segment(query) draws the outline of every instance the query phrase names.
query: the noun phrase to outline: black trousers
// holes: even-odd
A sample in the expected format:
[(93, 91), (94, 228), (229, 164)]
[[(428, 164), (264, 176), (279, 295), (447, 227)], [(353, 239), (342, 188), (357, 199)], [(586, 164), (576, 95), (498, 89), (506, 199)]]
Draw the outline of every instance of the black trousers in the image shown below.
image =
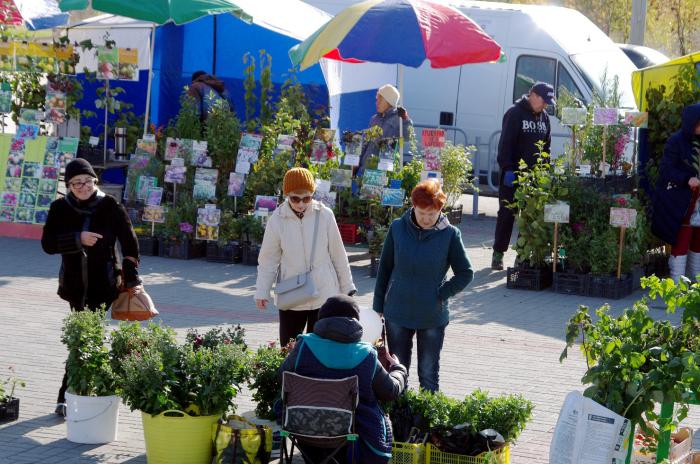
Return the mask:
[[(71, 311), (77, 311), (88, 310), (95, 311), (99, 308), (104, 304), (108, 310), (111, 303), (107, 302), (86, 302), (85, 307), (80, 308), (80, 302), (69, 302)], [(65, 394), (67, 390), (67, 370), (64, 369), (64, 374), (57, 398), (57, 403), (66, 403)]]
[(303, 333), (306, 327), (306, 333), (311, 333), (317, 320), (319, 309), (300, 311), (290, 310), (279, 310), (279, 334), (281, 346), (286, 346), (290, 340), (296, 340), (297, 336)]
[[(319, 464), (333, 452), (333, 449), (316, 447), (309, 445), (299, 445), (299, 447), (303, 452), (304, 462), (307, 464)], [(348, 446), (346, 445), (336, 453), (330, 462), (334, 464), (347, 464), (351, 461), (348, 458)]]
[(498, 252), (505, 253), (508, 249), (510, 243), (515, 217), (513, 210), (505, 206), (514, 200), (515, 187), (508, 187), (503, 184), (502, 178), (499, 189), (499, 210), (498, 210), (493, 249)]

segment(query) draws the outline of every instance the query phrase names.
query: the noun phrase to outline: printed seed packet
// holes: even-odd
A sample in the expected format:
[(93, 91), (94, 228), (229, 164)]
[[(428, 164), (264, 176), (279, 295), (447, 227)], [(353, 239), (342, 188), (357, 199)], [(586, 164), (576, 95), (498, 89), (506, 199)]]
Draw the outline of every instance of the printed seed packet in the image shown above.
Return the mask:
[(164, 157), (165, 161), (170, 161), (174, 158), (178, 158), (178, 152), (180, 143), (180, 139), (173, 138), (169, 136), (166, 140), (166, 145)]
[(15, 215), (14, 222), (23, 223), (34, 223), (34, 208), (24, 207), (17, 207), (15, 210)]
[(6, 177), (5, 179), (4, 186), (4, 190), (6, 191), (19, 192), (21, 189), (21, 178), (17, 177)]
[(6, 168), (6, 177), (22, 177), (22, 169), (24, 161), (24, 152), (9, 152)]
[(21, 192), (25, 192), (34, 193), (39, 189), (40, 183), (40, 179), (36, 178), (22, 178)]
[(155, 156), (157, 149), (157, 144), (155, 140), (147, 139), (137, 139), (137, 146), (135, 154), (140, 155), (144, 155)]
[(0, 90), (0, 113), (12, 113), (12, 92), (9, 90)]
[(377, 201), (381, 200), (383, 194), (383, 190), (384, 190), (383, 186), (368, 184), (363, 184), (360, 190), (360, 198), (367, 200), (377, 200)]
[(353, 134), (349, 142), (346, 143), (343, 164), (350, 166), (359, 166), (361, 156), (363, 147), (363, 134)]
[(44, 208), (38, 208), (36, 209), (35, 210), (34, 219), (34, 223), (37, 224), (45, 224), (47, 220), (49, 210)]
[(327, 180), (319, 179), (315, 179), (316, 191), (326, 192), (330, 192), (331, 188), (331, 181)]
[(43, 116), (39, 110), (33, 109), (21, 108), (20, 111), (19, 123), (22, 124), (34, 125), (38, 125), (41, 120)]
[(216, 208), (215, 205), (204, 205), (206, 207), (198, 209), (197, 221), (196, 238), (202, 240), (214, 241), (218, 240), (220, 219), (221, 217), (221, 210)]
[(45, 118), (47, 122), (51, 122), (58, 124), (65, 122), (67, 101), (66, 94), (62, 92), (47, 90), (46, 99), (46, 116)]
[(36, 191), (21, 191), (19, 197), (18, 206), (23, 207), (29, 207), (33, 208), (36, 204), (36, 195), (37, 197)]
[(334, 186), (344, 188), (350, 188), (352, 181), (352, 171), (347, 169), (331, 169), (331, 184)]
[(136, 198), (140, 200), (145, 200), (148, 194), (148, 190), (154, 187), (157, 187), (157, 178), (149, 176), (138, 176), (136, 191)]
[(29, 177), (42, 178), (42, 164), (35, 162), (24, 162), (22, 176), (25, 177)]
[(165, 167), (165, 174), (164, 181), (168, 183), (181, 184), (185, 183), (186, 173), (186, 166), (177, 166), (172, 164)]
[(337, 195), (337, 192), (332, 192), (328, 191), (326, 192), (318, 190), (314, 192), (313, 198), (318, 201), (322, 203), (326, 206), (331, 209), (335, 208)]
[(320, 140), (328, 144), (333, 142), (335, 135), (335, 130), (327, 128), (317, 128), (315, 135), (315, 139)]
[(241, 137), (241, 142), (240, 140), (239, 148), (245, 148), (254, 149), (255, 151), (259, 151), (263, 139), (262, 135), (252, 133), (244, 132)]
[(441, 169), (440, 156), (440, 149), (433, 147), (429, 147), (424, 149), (423, 154), (423, 159), (424, 169), (427, 171), (438, 171)]
[(57, 190), (58, 182), (57, 180), (41, 179), (39, 182), (38, 188), (37, 190), (39, 194), (55, 195)]
[(122, 80), (139, 81), (138, 55), (138, 49), (126, 48), (118, 48), (118, 79)]
[(198, 168), (195, 173), (193, 194), (193, 198), (198, 199), (216, 199), (216, 184), (218, 176), (218, 169)]
[(385, 188), (383, 191), (381, 203), (384, 206), (395, 207), (399, 208), (403, 206), (405, 195), (405, 190), (398, 188)]
[(119, 52), (117, 48), (108, 48), (104, 46), (97, 46), (97, 57), (98, 63), (97, 78), (102, 80), (107, 79), (114, 79), (117, 77), (119, 56)]
[(644, 128), (648, 128), (648, 112), (626, 112), (624, 120), (624, 123), (632, 127)]
[(34, 140), (38, 136), (39, 130), (39, 126), (31, 124), (20, 124), (17, 129), (16, 137), (21, 138), (26, 138)]
[(228, 196), (239, 197), (243, 196), (245, 185), (245, 175), (235, 172), (229, 174), (229, 179), (227, 192)]
[(618, 108), (595, 108), (594, 111), (593, 123), (596, 125), (618, 125)]
[(587, 120), (588, 114), (588, 110), (585, 108), (562, 108), (561, 117), (561, 124), (569, 126), (578, 125), (585, 125)]
[(387, 180), (386, 174), (382, 171), (378, 170), (366, 169), (363, 175), (363, 185), (371, 185), (383, 187), (387, 184)]
[(165, 210), (163, 206), (157, 205), (146, 205), (143, 210), (142, 221), (146, 222), (165, 223)]
[(329, 148), (327, 143), (321, 140), (314, 140), (312, 147), (311, 162), (314, 164), (324, 164), (328, 159), (328, 152)]
[(162, 200), (163, 188), (161, 187), (150, 187), (147, 192), (145, 201), (146, 205), (151, 206), (159, 206)]
[(212, 159), (208, 155), (207, 149), (208, 147), (206, 141), (200, 141), (192, 140), (192, 155), (191, 159), (194, 166), (199, 167), (212, 167)]
[(15, 213), (15, 207), (0, 207), (0, 222), (13, 222)]
[(58, 179), (58, 177), (59, 171), (57, 167), (44, 165), (45, 166), (42, 166), (41, 174), (41, 178), (44, 179)]
[(254, 210), (258, 211), (259, 210), (266, 210), (271, 213), (276, 209), (277, 205), (277, 197), (273, 196), (269, 196), (257, 195), (256, 197)]
[(0, 207), (13, 207), (17, 206), (18, 202), (18, 196), (19, 196), (17, 192), (0, 192)]
[(249, 162), (240, 160), (237, 160), (235, 170), (236, 173), (243, 174), (248, 174), (250, 171), (250, 167), (251, 167)]
[(258, 159), (259, 155), (257, 149), (247, 148), (239, 148), (237, 157), (237, 161), (246, 162), (250, 164), (254, 164)]
[(37, 196), (36, 203), (36, 207), (39, 208), (48, 208), (50, 205), (54, 200), (54, 196), (52, 195), (38, 194)]
[(294, 153), (293, 145), (296, 139), (294, 135), (279, 135), (277, 140), (277, 144), (273, 156), (275, 158), (280, 154), (285, 152), (289, 152), (293, 157)]

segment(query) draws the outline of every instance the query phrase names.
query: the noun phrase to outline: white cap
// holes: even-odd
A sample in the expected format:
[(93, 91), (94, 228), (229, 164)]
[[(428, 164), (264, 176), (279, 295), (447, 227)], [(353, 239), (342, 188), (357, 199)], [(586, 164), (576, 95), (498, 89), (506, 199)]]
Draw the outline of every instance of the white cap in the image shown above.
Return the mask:
[(379, 88), (378, 93), (393, 107), (397, 107), (399, 102), (400, 94), (397, 88), (390, 84), (387, 84)]

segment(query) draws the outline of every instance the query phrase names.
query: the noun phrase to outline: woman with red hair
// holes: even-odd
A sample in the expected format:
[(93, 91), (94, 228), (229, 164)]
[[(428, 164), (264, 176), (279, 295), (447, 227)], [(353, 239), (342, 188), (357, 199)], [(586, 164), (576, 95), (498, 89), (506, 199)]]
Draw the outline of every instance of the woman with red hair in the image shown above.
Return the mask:
[[(412, 208), (392, 223), (386, 237), (380, 261), (375, 287), (373, 309), (385, 319), (389, 347), (409, 371), (414, 334), (417, 340), (418, 374), (421, 388), (432, 391), (439, 390), (439, 361), (446, 327), (449, 322), (448, 300), (466, 287), (473, 280), (473, 270), (463, 245), (459, 229), (451, 225), (442, 211), (446, 198), (438, 181), (431, 179), (419, 183), (411, 193)], [(445, 275), (450, 267), (454, 276), (448, 280)]]

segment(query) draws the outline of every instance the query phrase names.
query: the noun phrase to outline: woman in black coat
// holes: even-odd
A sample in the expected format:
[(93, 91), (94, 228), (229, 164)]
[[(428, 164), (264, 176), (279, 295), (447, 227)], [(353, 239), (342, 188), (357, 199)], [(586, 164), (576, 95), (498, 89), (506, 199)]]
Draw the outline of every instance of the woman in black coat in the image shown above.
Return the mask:
[(652, 230), (657, 237), (672, 245), (669, 267), (671, 276), (676, 282), (687, 273), (693, 281), (700, 272), (700, 228), (690, 225), (690, 219), (700, 195), (700, 174), (696, 168), (700, 155), (700, 103), (685, 107), (682, 114), (682, 127), (667, 140), (659, 167), (659, 175), (653, 201), (653, 211)]
[[(107, 309), (117, 297), (121, 270), (123, 268), (124, 285), (128, 288), (134, 288), (140, 285), (137, 269), (139, 260), (138, 243), (126, 211), (114, 198), (103, 193), (96, 186), (97, 176), (89, 163), (83, 159), (76, 159), (67, 165), (65, 171), (65, 181), (69, 191), (65, 197), (54, 201), (51, 205), (42, 236), (42, 247), (47, 254), (62, 254), (62, 260), (59, 276), (58, 295), (69, 303), (71, 310), (96, 310), (104, 305)], [(65, 415), (65, 393), (67, 379), (64, 375), (63, 383), (59, 393), (56, 414)], [(124, 258), (121, 267), (115, 253), (115, 244), (118, 239)]]

